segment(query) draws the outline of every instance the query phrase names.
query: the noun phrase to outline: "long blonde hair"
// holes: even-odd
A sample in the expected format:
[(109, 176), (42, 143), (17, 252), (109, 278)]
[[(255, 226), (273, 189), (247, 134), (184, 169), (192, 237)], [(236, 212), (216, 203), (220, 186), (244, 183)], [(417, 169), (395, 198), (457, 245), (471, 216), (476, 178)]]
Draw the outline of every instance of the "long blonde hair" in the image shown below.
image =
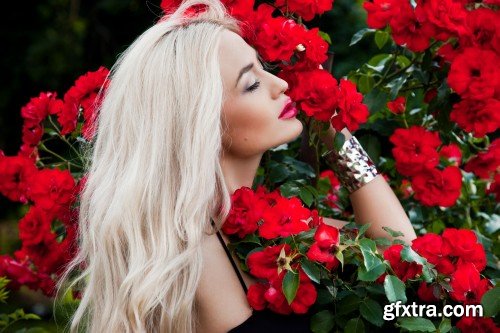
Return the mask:
[[(105, 332), (194, 332), (197, 320), (195, 294), (202, 270), (202, 252), (200, 246), (204, 233), (211, 233), (210, 218), (214, 219), (218, 229), (227, 216), (230, 206), (230, 195), (225, 185), (220, 163), (223, 127), (221, 111), (224, 97), (218, 54), (220, 35), (225, 28), (240, 34), (239, 23), (218, 0), (187, 0), (138, 37), (119, 58), (110, 71), (110, 84), (103, 97), (95, 127), (96, 135), (84, 152), (89, 162), (85, 169), (87, 180), (80, 195), (78, 254), (68, 265), (58, 284), (58, 291), (80, 285), (83, 289), (80, 304), (69, 321), (70, 331)], [(205, 11), (194, 16), (182, 16), (185, 9), (198, 4), (207, 5)]]

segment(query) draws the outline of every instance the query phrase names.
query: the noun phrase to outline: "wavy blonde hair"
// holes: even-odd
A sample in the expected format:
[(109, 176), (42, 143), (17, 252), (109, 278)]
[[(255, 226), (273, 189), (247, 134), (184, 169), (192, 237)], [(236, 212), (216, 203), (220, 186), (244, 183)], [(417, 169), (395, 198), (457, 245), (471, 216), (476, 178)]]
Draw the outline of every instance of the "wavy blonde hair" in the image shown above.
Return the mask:
[[(110, 84), (103, 97), (95, 127), (96, 134), (89, 147), (83, 149), (89, 163), (85, 167), (86, 181), (79, 198), (78, 254), (67, 266), (58, 284), (58, 292), (79, 286), (83, 289), (81, 300), (69, 323), (71, 332), (83, 330), (89, 332), (194, 332), (197, 324), (195, 294), (202, 270), (202, 250), (200, 246), (204, 233), (214, 233), (209, 221), (212, 216), (218, 229), (227, 216), (230, 206), (230, 197), (224, 181), (220, 163), (223, 126), (222, 109), (224, 94), (218, 55), (220, 35), (225, 28), (240, 34), (239, 21), (228, 14), (224, 5), (217, 0), (187, 0), (136, 39), (120, 57), (110, 71)], [(205, 11), (192, 18), (181, 15), (188, 8), (199, 3), (207, 6)]]

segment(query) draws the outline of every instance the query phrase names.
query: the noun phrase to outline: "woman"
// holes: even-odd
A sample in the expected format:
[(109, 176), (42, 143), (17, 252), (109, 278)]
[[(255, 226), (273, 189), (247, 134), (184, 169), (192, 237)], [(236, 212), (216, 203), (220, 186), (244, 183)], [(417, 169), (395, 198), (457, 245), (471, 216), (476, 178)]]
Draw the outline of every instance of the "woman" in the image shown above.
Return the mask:
[[(263, 69), (253, 48), (240, 37), (238, 22), (227, 14), (223, 5), (216, 0), (182, 2), (179, 8), (142, 34), (120, 57), (111, 70), (109, 86), (104, 96), (96, 123), (96, 134), (88, 155), (87, 179), (80, 197), (79, 253), (67, 268), (63, 281), (78, 267), (82, 271), (69, 285), (83, 284), (81, 303), (71, 320), (71, 332), (83, 327), (90, 332), (227, 332), (242, 332), (254, 325), (264, 331), (276, 331), (271, 322), (255, 322), (243, 288), (254, 281), (245, 273), (241, 285), (223, 246), (228, 240), (213, 232), (212, 219), (218, 231), (230, 210), (230, 195), (241, 186), (251, 187), (262, 155), (266, 150), (296, 139), (304, 129), (302, 123), (294, 117), (285, 119), (278, 116), (290, 99), (285, 95), (288, 83)], [(368, 234), (375, 237), (386, 235), (381, 226), (388, 226), (405, 234), (408, 242), (416, 236), (401, 206), (382, 177), (373, 175), (369, 182), (360, 181), (351, 198), (357, 221), (373, 223)], [(182, 14), (194, 4), (204, 4), (208, 7), (197, 16)], [(342, 222), (329, 219), (326, 223), (341, 226)], [(290, 316), (287, 320), (304, 320)]]

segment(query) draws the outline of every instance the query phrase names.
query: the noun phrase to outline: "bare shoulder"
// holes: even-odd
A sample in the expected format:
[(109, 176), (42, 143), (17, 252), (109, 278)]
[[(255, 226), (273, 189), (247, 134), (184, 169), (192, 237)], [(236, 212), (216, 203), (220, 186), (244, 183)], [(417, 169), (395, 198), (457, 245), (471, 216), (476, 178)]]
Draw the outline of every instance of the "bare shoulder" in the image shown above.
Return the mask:
[(206, 236), (202, 244), (204, 265), (201, 279), (196, 292), (196, 300), (199, 317), (198, 332), (209, 333), (219, 333), (226, 332), (242, 323), (251, 316), (252, 310), (248, 303), (245, 293), (222, 246), (216, 234)]

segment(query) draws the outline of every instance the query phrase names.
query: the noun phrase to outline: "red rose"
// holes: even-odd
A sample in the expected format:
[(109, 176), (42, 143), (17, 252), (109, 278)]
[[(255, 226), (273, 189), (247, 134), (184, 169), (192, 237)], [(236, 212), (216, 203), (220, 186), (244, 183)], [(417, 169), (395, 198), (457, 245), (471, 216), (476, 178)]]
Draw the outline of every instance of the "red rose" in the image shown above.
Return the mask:
[(291, 71), (304, 71), (317, 69), (319, 65), (325, 62), (328, 58), (327, 53), (329, 45), (319, 34), (319, 28), (313, 28), (303, 32), (299, 37), (299, 43), (304, 47), (304, 51), (298, 51), (296, 48), (295, 55), (298, 58), (296, 63), (292, 65), (291, 63), (282, 67), (285, 69)]
[(450, 144), (448, 145), (442, 146), (439, 152), (439, 155), (453, 165), (458, 167), (461, 163), (462, 155), (460, 148), (455, 144)]
[(435, 37), (435, 27), (431, 24), (426, 15), (417, 15), (408, 1), (401, 1), (399, 14), (393, 18), (389, 23), (392, 31), (392, 36), (396, 44), (404, 46), (414, 52), (421, 52), (425, 50), (429, 47), (429, 40), (431, 37)]
[(462, 182), (462, 176), (459, 168), (451, 166), (444, 169), (445, 170), (432, 169), (418, 174), (412, 178), (412, 187), (415, 192), (415, 198), (421, 202), (424, 206), (437, 206), (448, 207), (453, 206), (460, 195)]
[(462, 333), (474, 332), (477, 333), (499, 333), (500, 330), (495, 323), (492, 318), (480, 317), (470, 317), (462, 316), (455, 326), (460, 329)]
[(500, 59), (493, 51), (480, 49), (472, 47), (464, 49), (454, 60), (451, 65), (447, 80), (450, 87), (464, 98), (481, 99), (485, 99), (492, 98), (500, 94), (500, 81), (498, 77), (500, 74), (497, 65)]
[(249, 40), (250, 44), (254, 46), (265, 61), (273, 62), (276, 61), (289, 61), (296, 49), (296, 47), (300, 42), (300, 38), (305, 32), (304, 27), (298, 24), (292, 19), (288, 19), (282, 16), (272, 17), (271, 14), (274, 8), (269, 5), (264, 3), (259, 6), (257, 11), (249, 21), (254, 30), (253, 35)]
[(387, 106), (390, 111), (395, 114), (400, 114), (404, 113), (406, 105), (406, 98), (403, 96), (399, 96), (394, 100), (387, 103)]
[(25, 246), (33, 246), (38, 244), (43, 243), (48, 234), (51, 234), (51, 229), (52, 215), (50, 215), (45, 211), (40, 209), (35, 206), (31, 206), (28, 212), (19, 222), (19, 237)]
[(467, 304), (479, 304), (483, 295), (490, 287), (489, 281), (486, 279), (481, 279), (478, 271), (474, 265), (470, 263), (463, 263), (457, 267), (457, 269), (451, 276), (451, 280), (450, 284), (452, 288), (450, 295), (453, 300)]
[(500, 126), (500, 114), (498, 110), (500, 107), (500, 100), (496, 99), (477, 100), (473, 99), (464, 99), (461, 101), (453, 105), (452, 111), (450, 114), (450, 119), (458, 124), (459, 127), (465, 131), (470, 132), (476, 137), (482, 137), (488, 133), (496, 131)]
[(442, 237), (436, 234), (430, 233), (418, 237), (412, 241), (411, 247), (420, 255), (426, 259), (429, 263), (433, 264), (439, 273), (447, 275), (451, 274), (455, 269), (454, 265), (448, 257), (442, 252), (443, 242)]
[(338, 105), (337, 100), (338, 91), (336, 79), (327, 71), (319, 69), (312, 69), (314, 70), (297, 72), (291, 71), (281, 71), (277, 75), (289, 83), (289, 96), (306, 115), (321, 121), (328, 121)]
[(389, 262), (396, 275), (400, 279), (405, 283), (408, 279), (412, 279), (414, 278), (422, 273), (422, 265), (418, 264), (414, 262), (406, 262), (401, 259), (401, 250), (403, 249), (403, 245), (399, 244), (395, 244), (386, 249), (383, 254), (384, 258)]
[(295, 0), (277, 0), (275, 5), (283, 10), (288, 10), (297, 14), (297, 15), (302, 17), (304, 21), (308, 21), (312, 20), (315, 16), (323, 13), (332, 9), (333, 0), (311, 0), (307, 1)]
[(27, 203), (28, 199), (26, 195), (28, 185), (28, 181), (32, 174), (36, 173), (37, 169), (33, 161), (23, 156), (3, 156), (3, 154), (0, 150), (0, 193), (13, 201)]
[(473, 172), (477, 176), (483, 179), (490, 179), (493, 174), (500, 172), (500, 140), (498, 137), (490, 144), (486, 152), (481, 152), (476, 156), (467, 162), (464, 168), (464, 170), (468, 172)]
[[(268, 246), (264, 250), (251, 253), (247, 258), (247, 264), (251, 274), (258, 278), (265, 278), (269, 280), (276, 278), (278, 275), (278, 269), (282, 269), (291, 264), (292, 259), (290, 255), (291, 247), (287, 244), (281, 244), (283, 245)], [(280, 259), (280, 254), (284, 249), (285, 257)]]
[(247, 235), (255, 232), (258, 227), (258, 223), (262, 218), (263, 212), (268, 205), (264, 199), (254, 193), (253, 190), (247, 187), (243, 187), (236, 190), (231, 197), (232, 202), (230, 212), (221, 229), (227, 235), (237, 234), (239, 238), (243, 238)]
[(314, 242), (309, 249), (306, 255), (310, 260), (319, 262), (325, 264), (327, 269), (331, 270), (337, 267), (339, 263), (338, 259), (336, 258), (334, 254), (337, 249), (339, 242), (339, 230), (332, 226), (328, 225), (322, 222), (318, 227), (315, 233), (314, 238)]
[(264, 238), (271, 239), (278, 237), (286, 237), (300, 233), (300, 232), (309, 230), (308, 222), (311, 215), (311, 213), (309, 209), (303, 206), (301, 200), (296, 197), (289, 198), (291, 199), (283, 198), (279, 199), (274, 207), (267, 207), (262, 214), (263, 222), (259, 227), (259, 235)]
[(424, 170), (434, 168), (439, 162), (439, 156), (437, 152), (437, 148), (441, 143), (438, 133), (428, 131), (422, 127), (417, 126), (413, 126), (407, 129), (397, 128), (391, 136), (390, 140), (395, 146), (392, 150), (396, 163), (396, 168), (398, 172), (405, 176), (412, 176)]
[(417, 291), (417, 296), (418, 294), (419, 299), (429, 303), (433, 303), (437, 302), (440, 298), (443, 292), (441, 287), (437, 284), (428, 284), (425, 282), (421, 282)]
[(58, 120), (62, 127), (61, 134), (65, 135), (74, 131), (77, 123), (79, 113), (83, 110), (84, 123), (82, 129), (83, 136), (88, 140), (94, 136), (94, 123), (96, 119), (96, 112), (101, 102), (97, 97), (100, 89), (106, 89), (109, 83), (106, 79), (110, 71), (104, 67), (101, 67), (97, 70), (92, 72), (90, 71), (79, 77), (71, 88), (64, 94), (64, 108), (58, 115)]
[(265, 200), (268, 204), (268, 205), (272, 207), (275, 206), (278, 201), (282, 198), (283, 198), (279, 190), (280, 189), (275, 189), (274, 191), (270, 192), (262, 185), (261, 185), (256, 189), (255, 194)]
[(251, 307), (256, 310), (264, 310), (266, 307), (268, 302), (266, 300), (264, 296), (264, 295), (268, 288), (265, 284), (261, 283), (256, 283), (251, 285), (248, 289), (247, 294), (247, 299)]
[(357, 91), (356, 85), (350, 81), (345, 79), (340, 79), (339, 87), (338, 104), (336, 114), (332, 117), (330, 121), (332, 125), (337, 131), (341, 131), (345, 127), (350, 131), (354, 131), (358, 129), (360, 125), (367, 121), (369, 114), (368, 108), (363, 102), (363, 95)]
[(44, 128), (40, 124), (36, 126), (30, 127), (23, 126), (22, 131), (22, 144), (18, 152), (18, 156), (23, 156), (32, 159), (34, 163), (39, 157), (38, 151), (38, 147), (37, 147), (40, 142), (42, 138), (44, 133)]
[(27, 196), (40, 208), (46, 210), (51, 210), (55, 211), (66, 208), (76, 199), (75, 186), (75, 181), (69, 170), (51, 169), (43, 169), (31, 175), (28, 181)]
[[(242, 0), (223, 0), (222, 3), (224, 3), (226, 6), (230, 15), (242, 21), (252, 16), (253, 12), (254, 1)], [(240, 27), (244, 27), (241, 24)]]
[(498, 13), (492, 9), (483, 7), (467, 12), (465, 30), (463, 34), (459, 36), (459, 45), (462, 47), (471, 47), (481, 49), (489, 49), (495, 52), (500, 55), (500, 40), (494, 37), (500, 35), (500, 25), (498, 19)]
[(477, 270), (480, 272), (486, 267), (487, 260), (486, 259), (486, 254), (482, 244), (478, 243), (477, 237), (473, 230), (465, 229), (446, 228), (442, 235), (443, 241), (442, 251), (444, 255), (451, 257), (458, 257), (459, 262), (466, 262), (474, 264)]
[(0, 276), (4, 276), (11, 280), (7, 286), (7, 288), (14, 290), (18, 290), (21, 285), (25, 285), (32, 289), (36, 290), (38, 281), (36, 274), (32, 271), (30, 269), (27, 262), (19, 262), (7, 255), (0, 255)]
[(287, 315), (293, 312), (299, 314), (303, 314), (307, 312), (310, 307), (316, 300), (317, 296), (317, 292), (310, 280), (300, 267), (296, 267), (299, 271), (299, 286), (295, 297), (291, 304), (289, 305), (283, 293), (282, 289), (283, 279), (287, 271), (282, 271), (279, 276), (277, 276), (269, 282), (255, 284), (250, 287), (247, 294), (247, 298), (253, 309), (260, 310), (264, 309), (266, 306), (274, 312)]
[(445, 41), (450, 37), (462, 34), (465, 30), (465, 22), (467, 14), (467, 11), (464, 6), (463, 1), (449, 0), (432, 1), (418, 0), (415, 11), (419, 17), (425, 17), (435, 28), (436, 32), (434, 38)]
[(398, 15), (400, 11), (400, 1), (396, 0), (375, 0), (372, 2), (368, 1), (364, 1), (363, 7), (367, 12), (367, 23), (368, 27), (376, 29), (381, 29), (385, 27), (389, 22), (392, 18)]
[(320, 173), (319, 177), (320, 179), (324, 178), (328, 178), (331, 186), (331, 188), (329, 189), (325, 199), (325, 203), (332, 208), (337, 208), (338, 210), (337, 202), (338, 198), (337, 194), (340, 188), (340, 183), (338, 179), (332, 170), (325, 170)]

